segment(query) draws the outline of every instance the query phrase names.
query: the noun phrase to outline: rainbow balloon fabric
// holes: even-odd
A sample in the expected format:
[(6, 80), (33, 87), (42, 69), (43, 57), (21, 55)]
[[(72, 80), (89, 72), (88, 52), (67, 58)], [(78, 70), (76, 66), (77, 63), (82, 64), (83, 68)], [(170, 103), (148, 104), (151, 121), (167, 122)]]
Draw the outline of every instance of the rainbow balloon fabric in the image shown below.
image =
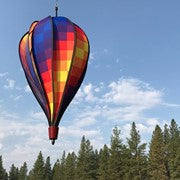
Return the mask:
[[(87, 67), (89, 52), (90, 48), (88, 39), (82, 29), (68, 19), (64, 17), (50, 17), (50, 16), (40, 21), (32, 23), (32, 24), (29, 30), (22, 38), (19, 45), (19, 53), (21, 62), (29, 85), (36, 98), (44, 111), (48, 120), (50, 128), (52, 126), (58, 127), (61, 118), (67, 107), (77, 92), (84, 78)], [(52, 137), (49, 139), (53, 139)]]

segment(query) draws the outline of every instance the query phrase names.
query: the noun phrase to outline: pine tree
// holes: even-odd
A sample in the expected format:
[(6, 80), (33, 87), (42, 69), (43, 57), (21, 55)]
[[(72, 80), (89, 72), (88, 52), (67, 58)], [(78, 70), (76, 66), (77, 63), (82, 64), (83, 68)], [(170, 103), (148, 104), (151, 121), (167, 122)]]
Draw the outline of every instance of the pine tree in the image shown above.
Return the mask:
[(44, 161), (41, 151), (40, 152), (34, 165), (29, 177), (30, 180), (44, 180), (45, 172)]
[(24, 162), (23, 166), (21, 166), (19, 173), (19, 180), (27, 180), (27, 175), (28, 169), (27, 168), (27, 164), (28, 163)]
[(2, 180), (8, 180), (8, 174), (4, 168), (4, 179)]
[(65, 170), (66, 156), (65, 151), (63, 151), (63, 152), (60, 164), (60, 180), (64, 180), (65, 178)]
[(13, 163), (10, 169), (9, 176), (9, 180), (18, 180), (18, 175), (19, 173), (18, 168), (15, 167)]
[(132, 157), (130, 149), (125, 145), (123, 145), (122, 148), (121, 156), (122, 164), (122, 172), (123, 176), (122, 178), (123, 180), (127, 180), (132, 179), (132, 176), (130, 172), (131, 172), (130, 170), (132, 167), (131, 161)]
[(170, 179), (170, 174), (168, 161), (169, 157), (169, 150), (170, 136), (169, 129), (167, 124), (164, 125), (164, 130), (163, 134), (165, 149), (165, 165), (168, 179)]
[(165, 164), (165, 147), (163, 139), (163, 134), (161, 128), (157, 125), (153, 133), (150, 145), (149, 158), (149, 167), (148, 171), (150, 178), (150, 179), (155, 180), (167, 180), (167, 174)]
[(0, 180), (6, 180), (8, 175), (7, 174), (6, 170), (3, 168), (3, 165), (2, 156), (0, 156)]
[(0, 180), (3, 180), (4, 176), (4, 171), (2, 159), (2, 156), (0, 156)]
[(94, 152), (93, 150), (91, 161), (92, 159), (92, 168), (93, 172), (92, 170), (92, 176), (94, 179), (98, 179), (98, 175), (99, 163), (99, 154), (97, 148)]
[(66, 180), (74, 180), (75, 178), (76, 163), (76, 160), (77, 158), (74, 152), (72, 153), (68, 153), (66, 160), (65, 167), (65, 174)]
[(46, 160), (45, 167), (45, 180), (52, 180), (52, 173), (50, 161), (50, 157), (48, 156)]
[(54, 165), (53, 170), (53, 180), (60, 180), (61, 173), (60, 168), (60, 163), (59, 158)]
[(122, 179), (123, 177), (123, 168), (122, 151), (123, 148), (122, 141), (120, 138), (120, 131), (117, 127), (116, 125), (114, 129), (113, 128), (113, 133), (111, 137), (111, 146), (110, 150), (109, 167), (109, 179), (112, 180)]
[(146, 157), (145, 153), (146, 145), (145, 143), (141, 144), (140, 143), (140, 135), (136, 128), (136, 126), (134, 122), (133, 121), (130, 134), (130, 138), (126, 140), (128, 140), (128, 147), (130, 151), (131, 156), (129, 160), (130, 162), (129, 172), (131, 179), (138, 180), (145, 179), (146, 175), (147, 177), (146, 168), (147, 164)]
[(170, 137), (168, 149), (168, 162), (170, 174), (171, 179), (180, 179), (180, 158), (179, 154), (180, 148), (180, 132), (177, 124), (174, 119), (172, 119), (171, 124), (169, 129)]
[(109, 174), (108, 170), (109, 164), (108, 165), (109, 159), (110, 154), (109, 156), (109, 150), (107, 146), (108, 145), (104, 145), (103, 149), (100, 150), (99, 157), (99, 164), (98, 175), (98, 179), (101, 180), (109, 180)]
[(76, 175), (76, 179), (81, 180), (96, 180), (97, 178), (97, 160), (94, 150), (93, 152), (93, 147), (91, 146), (90, 141), (85, 139), (85, 136), (83, 136), (81, 142), (79, 153), (77, 161), (77, 168)]
[(80, 148), (77, 161), (77, 166), (76, 175), (76, 179), (83, 180), (85, 178), (86, 168), (85, 170), (86, 156), (86, 141), (85, 136), (83, 136), (81, 141)]

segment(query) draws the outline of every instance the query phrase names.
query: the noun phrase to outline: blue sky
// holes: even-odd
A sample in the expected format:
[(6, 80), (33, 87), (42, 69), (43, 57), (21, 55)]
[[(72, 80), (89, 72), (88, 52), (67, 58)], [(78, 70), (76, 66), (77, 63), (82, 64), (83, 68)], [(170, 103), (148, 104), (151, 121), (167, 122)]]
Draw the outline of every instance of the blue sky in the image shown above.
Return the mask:
[(163, 127), (164, 123), (169, 123), (173, 117), (179, 124), (180, 114), (180, 53), (179, 49), (180, 45), (180, 25), (179, 21), (180, 13), (179, 9), (180, 3), (178, 0), (171, 1), (153, 0), (149, 1), (139, 0), (134, 1), (106, 0), (93, 0), (89, 1), (79, 0), (74, 1), (72, 0), (60, 1), (60, 15), (67, 17), (80, 26), (86, 33), (89, 38), (91, 49), (89, 64), (86, 76), (80, 90), (64, 115), (60, 124), (60, 134), (55, 146), (51, 145), (48, 139), (47, 128), (48, 128), (47, 121), (41, 109), (29, 89), (21, 67), (18, 52), (18, 47), (19, 41), (25, 32), (27, 32), (30, 25), (33, 21), (42, 19), (49, 15), (54, 15), (54, 10), (55, 0), (36, 0), (26, 1), (22, 0), (16, 1), (11, 0), (7, 1), (3, 0), (0, 5), (0, 19), (1, 23), (0, 34), (0, 121), (0, 152), (3, 156), (4, 162), (7, 168), (13, 163), (18, 166), (27, 161), (30, 167), (41, 149), (45, 157), (51, 155), (52, 162), (61, 156), (63, 150), (77, 152), (82, 135), (86, 135), (90, 140), (95, 148), (100, 148), (105, 143), (109, 144), (112, 129), (116, 124), (121, 130), (123, 139), (128, 136), (131, 123), (135, 121), (142, 136), (142, 141), (147, 142), (150, 138), (154, 127), (157, 123)]

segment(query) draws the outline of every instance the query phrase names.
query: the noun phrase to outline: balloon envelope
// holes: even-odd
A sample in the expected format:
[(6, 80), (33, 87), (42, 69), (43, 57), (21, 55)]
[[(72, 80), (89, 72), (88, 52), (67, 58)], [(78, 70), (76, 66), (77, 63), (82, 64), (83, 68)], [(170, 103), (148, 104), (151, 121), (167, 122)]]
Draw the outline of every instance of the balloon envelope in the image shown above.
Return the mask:
[(69, 104), (77, 92), (84, 78), (87, 67), (88, 60), (90, 47), (88, 39), (82, 29), (68, 19), (64, 17), (50, 17), (50, 16), (40, 21), (32, 23), (32, 24), (29, 30), (22, 38), (19, 45), (19, 52), (21, 63), (23, 68), (29, 85), (37, 100), (41, 106), (48, 120), (49, 126), (49, 138), (54, 141), (57, 137), (58, 133), (58, 126), (62, 116), (66, 109)]

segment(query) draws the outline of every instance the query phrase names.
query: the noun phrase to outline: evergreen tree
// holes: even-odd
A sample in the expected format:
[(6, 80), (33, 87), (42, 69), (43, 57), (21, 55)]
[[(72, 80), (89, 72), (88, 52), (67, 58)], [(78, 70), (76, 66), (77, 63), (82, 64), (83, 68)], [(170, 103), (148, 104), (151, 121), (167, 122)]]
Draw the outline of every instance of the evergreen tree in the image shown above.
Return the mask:
[(169, 129), (170, 137), (168, 149), (168, 162), (170, 174), (171, 179), (180, 179), (180, 158), (179, 154), (180, 150), (180, 132), (177, 124), (174, 119), (172, 119), (171, 124)]
[(18, 175), (19, 173), (18, 168), (15, 167), (13, 163), (10, 169), (9, 176), (9, 180), (18, 180)]
[(104, 145), (103, 149), (100, 150), (99, 157), (99, 164), (98, 175), (98, 179), (101, 180), (109, 180), (109, 174), (108, 170), (109, 164), (108, 165), (109, 159), (110, 154), (109, 156), (109, 150), (107, 146), (108, 145)]
[(136, 126), (134, 122), (133, 121), (130, 134), (130, 138), (126, 140), (128, 140), (128, 149), (129, 147), (131, 158), (130, 156), (129, 162), (130, 166), (129, 167), (129, 174), (131, 178), (131, 179), (138, 180), (145, 179), (146, 175), (147, 177), (146, 171), (147, 163), (146, 158), (147, 160), (145, 153), (146, 145), (145, 143), (141, 144), (140, 143), (140, 135), (136, 128)]
[(77, 168), (76, 175), (76, 179), (81, 180), (96, 180), (97, 178), (97, 171), (96, 167), (98, 166), (97, 163), (98, 163), (97, 160), (96, 156), (93, 150), (93, 148), (90, 143), (90, 141), (85, 139), (85, 136), (83, 136), (81, 142), (79, 153), (77, 161)]
[(68, 153), (66, 160), (65, 167), (65, 174), (66, 180), (74, 180), (75, 178), (76, 163), (76, 160), (77, 158), (74, 152), (72, 153)]
[(63, 153), (60, 164), (60, 180), (64, 180), (65, 178), (65, 168), (66, 158), (65, 151), (63, 151)]
[(6, 180), (8, 175), (7, 174), (6, 170), (3, 168), (3, 165), (2, 156), (0, 156), (0, 180)]
[(163, 139), (163, 134), (161, 128), (157, 125), (153, 133), (150, 145), (149, 158), (149, 167), (148, 171), (150, 178), (150, 179), (155, 180), (166, 180), (168, 178), (167, 175), (165, 164), (165, 147)]
[(170, 136), (169, 129), (167, 124), (165, 124), (164, 129), (163, 135), (165, 148), (165, 164), (168, 180), (170, 178), (170, 174), (168, 161), (169, 157), (169, 150)]
[(27, 168), (27, 164), (28, 163), (24, 162), (23, 166), (21, 166), (19, 173), (19, 180), (27, 180), (27, 175), (28, 169)]
[(86, 141), (85, 136), (83, 136), (81, 141), (80, 148), (77, 161), (77, 166), (76, 175), (76, 179), (83, 180), (85, 178), (86, 168), (85, 170), (86, 156)]
[(44, 160), (42, 155), (41, 150), (34, 165), (29, 177), (30, 180), (44, 180), (45, 174)]
[(4, 179), (2, 180), (8, 180), (8, 174), (4, 168)]
[(122, 170), (123, 178), (121, 179), (126, 180), (132, 179), (132, 176), (131, 171), (132, 165), (131, 163), (132, 157), (130, 149), (125, 145), (123, 145), (122, 148), (121, 156), (122, 164)]
[(93, 169), (92, 173), (92, 177), (94, 177), (94, 179), (98, 179), (98, 175), (99, 163), (99, 154), (97, 148), (94, 152), (93, 150), (91, 161), (92, 159), (92, 171)]
[(46, 160), (45, 167), (45, 180), (52, 180), (52, 173), (50, 161), (50, 157), (48, 156)]
[(54, 165), (53, 170), (53, 180), (60, 180), (61, 173), (60, 168), (60, 163), (59, 158)]
[(0, 156), (0, 180), (3, 180), (4, 176), (4, 171), (2, 159), (2, 156)]
[(120, 138), (120, 131), (117, 127), (116, 125), (114, 129), (113, 128), (113, 133), (111, 137), (111, 146), (110, 150), (109, 165), (109, 175), (110, 175), (109, 179), (112, 180), (122, 179), (123, 177), (123, 165), (122, 152), (123, 148), (122, 141)]

